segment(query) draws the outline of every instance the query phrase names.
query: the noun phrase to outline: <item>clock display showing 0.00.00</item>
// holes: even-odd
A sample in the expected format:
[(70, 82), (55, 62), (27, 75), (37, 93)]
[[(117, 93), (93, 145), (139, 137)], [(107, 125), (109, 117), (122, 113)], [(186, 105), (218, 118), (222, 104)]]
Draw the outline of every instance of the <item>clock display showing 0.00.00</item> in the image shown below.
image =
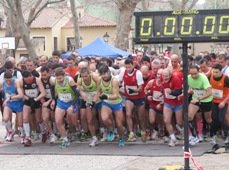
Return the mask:
[[(154, 20), (156, 25), (155, 30), (156, 35), (152, 35), (153, 27), (152, 29), (153, 23), (153, 18), (151, 18), (145, 17), (140, 19), (141, 23), (140, 36), (185, 36), (189, 36), (194, 34), (201, 35), (199, 36), (204, 35), (204, 36), (208, 35), (212, 36), (213, 35), (223, 35), (223, 34), (227, 35), (229, 31), (229, 14), (228, 16), (222, 15), (224, 16), (206, 16), (198, 17), (198, 20), (201, 19), (203, 24), (199, 25), (194, 22), (192, 21), (194, 21), (196, 17), (195, 16), (171, 17), (172, 16), (164, 17), (155, 17)], [(162, 24), (160, 24), (160, 21), (162, 21)]]
[(172, 11), (160, 12), (135, 13), (136, 17), (136, 36), (137, 42), (148, 42), (146, 41), (153, 42), (171, 42), (176, 41), (174, 42), (181, 41), (179, 42), (185, 41), (196, 42), (217, 41), (220, 39), (225, 42), (227, 36), (229, 39), (229, 12), (225, 12), (225, 10), (212, 10), (208, 11), (204, 10), (201, 11), (193, 10), (191, 11), (180, 11), (176, 12)]

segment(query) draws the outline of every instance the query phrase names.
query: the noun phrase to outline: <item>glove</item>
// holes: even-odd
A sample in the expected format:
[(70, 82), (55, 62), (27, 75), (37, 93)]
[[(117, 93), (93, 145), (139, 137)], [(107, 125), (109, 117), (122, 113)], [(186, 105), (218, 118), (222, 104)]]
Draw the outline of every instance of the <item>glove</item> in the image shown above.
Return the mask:
[(108, 97), (106, 94), (104, 94), (99, 97), (101, 100), (105, 100), (109, 98)]
[(96, 102), (86, 102), (86, 107), (88, 107), (92, 109), (94, 107), (95, 103)]
[(133, 90), (133, 89), (128, 88), (129, 94), (137, 93)]

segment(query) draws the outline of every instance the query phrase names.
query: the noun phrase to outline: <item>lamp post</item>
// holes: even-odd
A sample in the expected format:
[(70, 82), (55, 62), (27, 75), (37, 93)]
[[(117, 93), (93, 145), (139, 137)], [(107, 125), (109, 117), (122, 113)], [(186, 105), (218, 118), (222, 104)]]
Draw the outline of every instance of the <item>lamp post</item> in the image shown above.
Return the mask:
[(132, 37), (131, 36), (132, 42), (131, 40), (132, 43), (132, 53), (134, 54), (135, 53), (135, 49), (134, 38), (135, 33), (133, 29), (132, 31), (132, 35), (131, 33)]
[(80, 36), (79, 43), (79, 47), (82, 48), (82, 44), (83, 38), (84, 37)]
[(3, 21), (2, 17), (0, 17), (0, 30), (2, 28), (2, 24), (4, 20)]
[(108, 43), (109, 37), (110, 37), (108, 33), (106, 32), (103, 36), (104, 41), (107, 43)]

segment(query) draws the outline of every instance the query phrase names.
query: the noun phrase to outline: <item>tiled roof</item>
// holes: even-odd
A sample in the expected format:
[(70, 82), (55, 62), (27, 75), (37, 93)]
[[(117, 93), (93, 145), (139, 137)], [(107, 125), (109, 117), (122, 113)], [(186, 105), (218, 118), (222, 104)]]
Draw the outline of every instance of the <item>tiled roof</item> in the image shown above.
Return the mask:
[[(69, 9), (65, 8), (45, 8), (32, 23), (31, 28), (52, 28), (61, 18), (65, 16), (69, 18), (70, 19), (66, 20), (66, 24), (62, 27), (69, 28), (73, 28), (73, 24), (71, 18), (70, 20), (71, 12)], [(109, 21), (96, 17), (86, 14), (80, 18), (79, 21), (80, 27), (95, 27), (112, 26), (116, 26), (116, 23), (111, 21)], [(6, 26), (6, 22), (2, 23), (2, 28), (5, 28)]]
[[(111, 26), (116, 26), (116, 23), (111, 21), (108, 21), (103, 19), (88, 15), (89, 14), (86, 14), (80, 18), (79, 21), (79, 26), (82, 27), (96, 27)], [(66, 23), (67, 24), (62, 27), (66, 28), (73, 28), (73, 24), (72, 19), (68, 19), (70, 20)]]
[(68, 11), (63, 9), (55, 8), (45, 8), (40, 14), (32, 23), (31, 27), (34, 28), (50, 28), (54, 26), (62, 17), (68, 15)]

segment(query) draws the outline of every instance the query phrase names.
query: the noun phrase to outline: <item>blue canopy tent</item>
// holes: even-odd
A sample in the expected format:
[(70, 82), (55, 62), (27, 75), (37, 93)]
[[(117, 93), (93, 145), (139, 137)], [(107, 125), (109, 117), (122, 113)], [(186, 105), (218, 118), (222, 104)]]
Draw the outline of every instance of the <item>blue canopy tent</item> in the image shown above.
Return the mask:
[(64, 59), (68, 59), (72, 54), (71, 50), (70, 52), (67, 52), (61, 55), (62, 58)]
[(130, 54), (129, 53), (120, 49), (114, 47), (106, 43), (103, 39), (99, 38), (98, 38), (93, 41), (93, 42), (86, 46), (77, 50), (76, 50), (79, 55), (83, 57), (90, 56), (97, 56), (108, 57), (115, 58), (119, 55), (123, 55), (121, 56), (126, 57)]

